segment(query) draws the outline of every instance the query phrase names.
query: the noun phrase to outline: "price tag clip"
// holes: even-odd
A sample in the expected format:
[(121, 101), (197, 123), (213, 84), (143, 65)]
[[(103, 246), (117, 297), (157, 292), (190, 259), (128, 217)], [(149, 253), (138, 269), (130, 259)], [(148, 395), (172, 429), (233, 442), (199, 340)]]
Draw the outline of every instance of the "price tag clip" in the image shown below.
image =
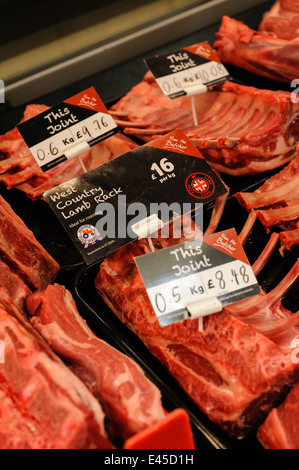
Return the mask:
[(151, 233), (156, 232), (160, 229), (163, 228), (164, 224), (162, 220), (160, 220), (157, 216), (157, 214), (152, 214), (152, 215), (148, 217), (143, 219), (135, 224), (133, 224), (131, 228), (134, 233), (138, 236), (138, 239), (141, 239), (147, 237), (148, 242), (152, 252), (155, 252), (154, 247), (152, 242), (150, 236)]
[(153, 214), (148, 217), (141, 220), (131, 226), (132, 231), (137, 235), (139, 239), (147, 237), (150, 234), (157, 231), (161, 228), (163, 228), (164, 224), (163, 221), (158, 218), (157, 214)]
[(219, 312), (223, 309), (223, 306), (216, 296), (211, 296), (204, 299), (198, 300), (191, 302), (185, 304), (185, 307), (188, 312), (189, 316), (193, 319), (198, 318), (198, 327), (200, 331), (203, 331), (203, 318), (204, 316)]
[(65, 155), (67, 159), (71, 159), (76, 157), (89, 150), (90, 148), (89, 144), (85, 141), (81, 141), (83, 142), (78, 142), (75, 144), (69, 147), (68, 148), (68, 149), (64, 151), (64, 155)]
[(208, 91), (208, 87), (205, 85), (201, 83), (197, 83), (197, 84), (184, 85), (183, 91), (189, 96), (192, 96), (198, 94), (205, 93)]

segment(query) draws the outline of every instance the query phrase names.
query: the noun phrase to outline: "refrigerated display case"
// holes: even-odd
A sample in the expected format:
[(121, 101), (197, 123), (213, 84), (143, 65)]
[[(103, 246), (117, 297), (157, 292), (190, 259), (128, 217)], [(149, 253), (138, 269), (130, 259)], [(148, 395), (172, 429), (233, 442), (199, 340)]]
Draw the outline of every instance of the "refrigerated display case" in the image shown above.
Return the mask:
[[(136, 84), (141, 81), (147, 70), (144, 58), (205, 41), (212, 45), (223, 15), (231, 15), (256, 30), (264, 12), (269, 9), (273, 2), (224, 0), (188, 1), (181, 0), (110, 2), (57, 2), (53, 0), (41, 4), (33, 0), (25, 4), (18, 1), (1, 0), (0, 7), (2, 18), (8, 18), (2, 33), (0, 79), (4, 81), (5, 102), (0, 104), (0, 129), (3, 134), (16, 126), (22, 117), (26, 105), (34, 103), (52, 106), (92, 86), (96, 89), (101, 98), (108, 108), (122, 97)], [(25, 222), (40, 242), (61, 266), (56, 282), (63, 284), (72, 292), (82, 315), (96, 334), (133, 359), (142, 367), (148, 377), (160, 388), (165, 409), (170, 412), (181, 407), (188, 413), (197, 449), (262, 449), (254, 433), (240, 440), (231, 438), (205, 415), (192, 401), (176, 381), (134, 334), (119, 321), (98, 295), (94, 286), (94, 280), (99, 268), (99, 263), (87, 266), (55, 216), (44, 200), (33, 201), (16, 188), (8, 189), (0, 182), (0, 193), (11, 205), (14, 210)], [(218, 229), (223, 230), (233, 227), (239, 232), (246, 221), (247, 213), (238, 203), (235, 194), (240, 191), (254, 191), (268, 178), (279, 171), (275, 169), (264, 174), (251, 175), (238, 178), (223, 174), (222, 179), (231, 191)], [(269, 291), (287, 274), (298, 257), (297, 247), (281, 256), (278, 246), (258, 279), (263, 289)], [(228, 64), (227, 68), (233, 80), (245, 85), (273, 90), (277, 89), (277, 83)], [(268, 235), (263, 226), (256, 224), (244, 248), (249, 260), (252, 264), (268, 241)], [(298, 310), (298, 282), (292, 288), (284, 305), (294, 311)], [(213, 208), (212, 202), (205, 207), (206, 220), (210, 219)], [(279, 90), (292, 91), (288, 85), (279, 85)], [(17, 23), (12, 31), (10, 26), (12, 16)], [(136, 138), (137, 145), (144, 144)]]
[[(233, 15), (257, 5), (256, 15), (257, 19), (263, 10), (262, 1), (252, 0), (239, 4), (232, 0), (195, 1), (190, 0), (132, 1), (126, 3), (115, 1), (107, 3), (91, 1), (83, 5), (79, 2), (61, 2), (55, 1), (39, 3), (33, 0), (26, 7), (19, 1), (10, 2), (3, 0), (0, 5), (3, 19), (1, 62), (2, 77), (6, 86), (6, 100), (14, 107), (36, 99), (105, 70), (109, 73), (110, 69), (131, 60), (132, 69), (123, 75), (123, 87), (120, 82), (107, 96), (104, 90), (106, 84), (102, 85), (103, 99), (109, 99), (124, 93), (133, 82), (128, 82), (127, 73), (134, 73), (134, 60), (158, 48), (172, 47), (176, 41), (189, 42), (192, 36), (198, 41), (200, 30), (219, 21), (223, 14)], [(135, 78), (140, 77), (137, 67)], [(15, 16), (14, 11), (20, 12)]]

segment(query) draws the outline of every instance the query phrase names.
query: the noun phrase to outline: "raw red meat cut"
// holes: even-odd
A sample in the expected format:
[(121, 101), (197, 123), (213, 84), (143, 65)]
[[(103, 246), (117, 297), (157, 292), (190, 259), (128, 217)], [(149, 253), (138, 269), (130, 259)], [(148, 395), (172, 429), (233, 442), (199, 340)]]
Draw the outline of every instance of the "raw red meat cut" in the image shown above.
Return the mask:
[(126, 134), (133, 134), (145, 141), (150, 140), (156, 135), (164, 134), (177, 127), (181, 127), (186, 135), (215, 169), (221, 172), (237, 176), (259, 173), (281, 166), (291, 160), (296, 154), (296, 144), (299, 138), (299, 103), (292, 103), (290, 92), (262, 90), (229, 82), (209, 89), (207, 93), (194, 96), (197, 115), (198, 125), (194, 126), (192, 114), (190, 97), (184, 96), (170, 101), (163, 93), (149, 71), (142, 81), (109, 109), (119, 126), (123, 127)]
[(4, 345), (4, 357), (0, 366), (0, 391), (1, 403), (0, 426), (0, 448), (5, 449), (82, 449), (111, 448), (104, 426), (104, 414), (99, 403), (86, 387), (62, 362), (53, 352), (47, 344), (22, 315), (13, 304), (0, 299), (0, 338)]
[(271, 33), (267, 33), (256, 31), (250, 28), (243, 23), (227, 16), (223, 16), (220, 30), (214, 35), (218, 38), (214, 44), (220, 60), (273, 80), (282, 83), (290, 84), (294, 79), (298, 79), (299, 59), (299, 39), (284, 39), (276, 37)]
[(5, 199), (0, 196), (0, 255), (17, 273), (32, 290), (45, 288), (46, 286), (54, 281), (59, 270), (59, 265), (37, 240), (33, 234), (22, 220), (12, 209)]
[(59, 284), (47, 286), (46, 291), (37, 291), (27, 298), (27, 305), (31, 324), (40, 333), (50, 346), (66, 363), (71, 369), (87, 386), (100, 402), (105, 413), (110, 435), (114, 438), (125, 440), (134, 434), (148, 427), (162, 419), (165, 415), (161, 403), (161, 393), (145, 376), (143, 372), (135, 362), (96, 336), (90, 329), (79, 313), (71, 293)]
[(157, 134), (165, 134), (176, 128), (185, 128), (194, 124), (191, 108), (191, 101), (189, 97), (179, 97), (172, 100), (165, 96), (158, 85), (152, 73), (148, 71), (140, 82), (136, 85), (125, 95), (113, 105), (109, 109), (110, 114), (114, 117), (116, 123), (124, 129), (125, 133), (135, 135), (145, 141), (149, 141)]
[(299, 384), (294, 386), (283, 403), (279, 407), (272, 409), (265, 421), (258, 430), (257, 437), (265, 449), (299, 449), (299, 431), (298, 427), (299, 421)]
[(25, 314), (25, 302), (27, 297), (31, 294), (31, 290), (29, 288), (18, 275), (18, 274), (13, 272), (11, 268), (2, 261), (0, 255), (0, 298), (9, 300), (21, 311)]
[[(154, 355), (161, 361), (191, 398), (210, 419), (218, 424), (233, 437), (241, 438), (251, 432), (259, 424), (274, 405), (281, 402), (290, 386), (294, 384), (294, 365), (290, 359), (290, 354), (283, 351), (272, 341), (227, 311), (223, 311), (204, 318), (204, 330), (199, 332), (197, 320), (187, 320), (165, 327), (161, 327), (151, 305), (135, 262), (135, 257), (151, 251), (145, 239), (123, 247), (107, 257), (101, 265), (94, 283), (99, 294), (122, 322), (135, 332)], [(168, 239), (159, 238), (152, 240), (156, 250), (179, 243), (184, 240), (175, 237)]]
[(271, 9), (263, 15), (262, 21), (259, 26), (259, 30), (265, 32), (270, 33), (277, 37), (289, 40), (299, 38), (299, 0), (277, 0), (273, 5)]
[(265, 181), (259, 188), (252, 192), (238, 192), (236, 196), (241, 205), (249, 211), (256, 210), (256, 215), (269, 232), (269, 227), (276, 226), (285, 231), (281, 233), (282, 250), (289, 249), (294, 245), (299, 243), (298, 231), (299, 227), (299, 150), (297, 157), (279, 172)]
[[(0, 180), (6, 185), (8, 189), (15, 187), (24, 192), (33, 199), (41, 198), (43, 192), (50, 188), (73, 178), (85, 172), (78, 158), (73, 159), (62, 163), (46, 172), (42, 171), (29, 150), (17, 128), (16, 127), (0, 137)], [(94, 168), (111, 159), (137, 147), (137, 144), (127, 137), (118, 133), (93, 146), (86, 152), (80, 155), (81, 160), (84, 166), (88, 170)], [(43, 105), (28, 105), (25, 110), (22, 122), (35, 116), (49, 108)]]

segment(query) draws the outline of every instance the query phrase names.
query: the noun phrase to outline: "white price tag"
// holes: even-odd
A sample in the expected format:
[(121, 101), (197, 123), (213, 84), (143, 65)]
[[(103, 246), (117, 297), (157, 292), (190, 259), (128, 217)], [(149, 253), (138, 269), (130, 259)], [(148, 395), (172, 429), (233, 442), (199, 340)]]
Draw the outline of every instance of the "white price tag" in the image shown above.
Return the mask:
[(171, 96), (180, 92), (188, 94), (188, 87), (204, 84), (208, 87), (210, 83), (214, 83), (215, 81), (223, 78), (227, 79), (228, 73), (223, 64), (212, 61), (185, 70), (170, 74), (164, 76), (156, 79), (156, 81), (165, 95), (171, 97)]
[(100, 137), (105, 136), (109, 137), (117, 127), (113, 119), (109, 114), (99, 113), (75, 124), (68, 128), (55, 133), (55, 128), (51, 124), (50, 127), (52, 136), (29, 148), (39, 166), (46, 166), (50, 169), (52, 160), (55, 163), (59, 158), (70, 159), (75, 157), (86, 151), (93, 145), (101, 140)]
[(248, 294), (252, 293), (252, 286), (256, 286), (256, 279), (250, 267), (240, 261), (236, 260), (222, 266), (218, 266), (195, 274), (191, 274), (185, 277), (179, 278), (179, 282), (175, 280), (158, 285), (148, 289), (147, 292), (157, 316), (167, 315), (178, 310), (185, 309), (186, 305), (193, 302), (214, 296), (223, 300), (222, 305), (227, 304), (225, 301), (229, 299), (234, 301), (234, 297), (239, 297), (239, 289)]
[(158, 85), (166, 96), (171, 99), (186, 95), (192, 95), (205, 92), (210, 87), (221, 83), (226, 80), (230, 79), (229, 73), (219, 59), (215, 50), (214, 51), (207, 41), (190, 46), (168, 53), (159, 55), (145, 59), (146, 64), (152, 72)]
[(76, 95), (24, 122), (17, 126), (40, 168), (45, 172), (64, 161), (78, 156), (87, 150), (92, 146), (118, 132), (119, 128), (107, 110), (94, 88), (90, 88)]
[[(252, 269), (238, 240), (237, 235), (233, 228), (220, 234), (214, 234), (212, 238), (213, 243), (195, 241), (181, 244), (146, 255), (138, 257), (135, 260), (145, 285), (150, 301), (162, 327), (190, 317), (200, 317), (220, 310), (223, 306), (228, 305), (237, 301), (260, 293), (260, 289)], [(220, 251), (217, 247), (217, 237), (223, 241), (223, 233), (229, 241), (228, 249), (224, 248)], [(193, 304), (198, 301), (200, 306), (195, 315), (193, 307), (191, 315), (188, 309), (188, 304)], [(211, 310), (211, 299), (216, 299), (219, 310)], [(236, 259), (237, 254), (242, 259)]]

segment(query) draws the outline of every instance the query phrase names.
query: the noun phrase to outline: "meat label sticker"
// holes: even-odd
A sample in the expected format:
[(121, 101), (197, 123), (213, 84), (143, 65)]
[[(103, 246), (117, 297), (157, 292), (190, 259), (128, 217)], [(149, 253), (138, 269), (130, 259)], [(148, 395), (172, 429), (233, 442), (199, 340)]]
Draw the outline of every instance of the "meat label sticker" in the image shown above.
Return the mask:
[(206, 41), (171, 52), (144, 59), (146, 64), (153, 74), (157, 83), (163, 92), (168, 98), (173, 99), (183, 95), (200, 93), (206, 91), (206, 87), (214, 86), (230, 79), (229, 73), (219, 59), (214, 49)]
[[(185, 214), (197, 214), (199, 226), (202, 215), (202, 205), (212, 201), (229, 191), (197, 149), (179, 128), (168, 134), (136, 148), (73, 179), (52, 188), (42, 194), (68, 233), (87, 264), (95, 262), (115, 250), (137, 238), (141, 238), (169, 223), (175, 218)], [(155, 224), (147, 227), (148, 220)]]
[(135, 260), (154, 310), (161, 326), (166, 326), (190, 318), (201, 318), (210, 313), (215, 313), (225, 306), (260, 293), (260, 288), (234, 228), (222, 232), (216, 233), (203, 240), (199, 239), (186, 242), (136, 257)]
[(66, 160), (79, 156), (86, 151), (92, 146), (116, 133), (120, 131), (118, 127), (94, 88), (91, 87), (86, 90), (81, 92), (57, 105), (18, 125), (18, 129), (39, 166), (45, 172)]

